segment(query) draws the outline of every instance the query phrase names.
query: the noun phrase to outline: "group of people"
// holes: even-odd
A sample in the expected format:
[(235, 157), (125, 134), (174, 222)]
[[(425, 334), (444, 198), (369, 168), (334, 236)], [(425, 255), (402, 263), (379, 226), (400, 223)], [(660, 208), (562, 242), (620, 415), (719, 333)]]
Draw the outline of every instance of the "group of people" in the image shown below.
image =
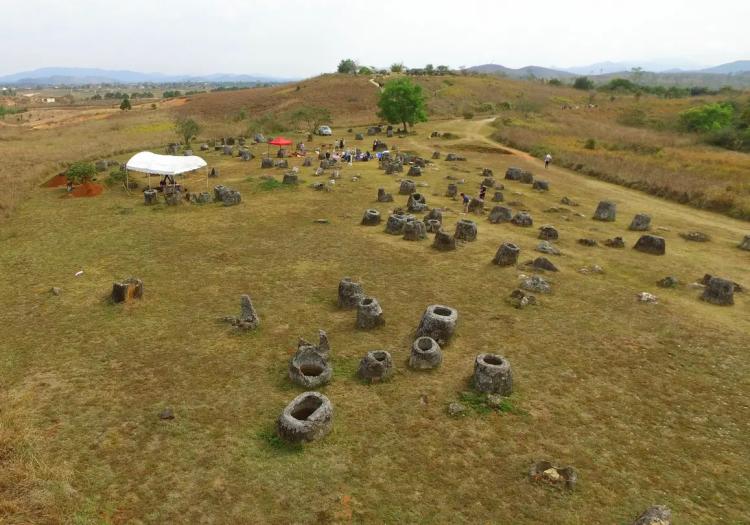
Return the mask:
[[(471, 201), (471, 197), (465, 193), (461, 192), (460, 194), (462, 201), (464, 212), (468, 213), (469, 209), (469, 205)], [(484, 184), (480, 187), (480, 191), (478, 197), (479, 200), (484, 201), (486, 194), (487, 188)], [(544, 158), (544, 166), (546, 170), (553, 159), (550, 153), (547, 153)]]

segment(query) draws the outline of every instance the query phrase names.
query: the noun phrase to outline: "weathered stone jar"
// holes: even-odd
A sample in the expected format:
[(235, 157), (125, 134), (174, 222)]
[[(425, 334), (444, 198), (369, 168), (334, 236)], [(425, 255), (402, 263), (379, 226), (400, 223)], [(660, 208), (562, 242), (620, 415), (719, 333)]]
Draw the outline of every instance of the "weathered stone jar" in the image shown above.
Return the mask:
[(334, 411), (330, 400), (322, 394), (310, 391), (302, 393), (291, 401), (283, 410), (277, 421), (277, 430), (279, 437), (290, 443), (311, 442), (322, 438), (329, 433), (332, 427)]
[(476, 357), (475, 362), (473, 381), (474, 387), (477, 391), (485, 393), (493, 393), (505, 396), (511, 395), (513, 385), (511, 367), (509, 361), (503, 357), (495, 354), (482, 353)]

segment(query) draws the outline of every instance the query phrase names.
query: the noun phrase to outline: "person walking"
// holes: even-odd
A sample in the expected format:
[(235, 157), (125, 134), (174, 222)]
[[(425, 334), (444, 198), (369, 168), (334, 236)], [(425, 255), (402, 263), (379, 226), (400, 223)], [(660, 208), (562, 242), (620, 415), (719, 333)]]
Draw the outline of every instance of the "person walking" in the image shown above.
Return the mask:
[(550, 153), (547, 153), (544, 158), (545, 168), (545, 169), (548, 168), (548, 167), (552, 160), (552, 157)]
[(480, 189), (479, 198), (480, 200), (484, 201), (487, 189), (487, 187), (483, 185), (482, 185)]
[(464, 210), (465, 213), (468, 213), (469, 204), (471, 200), (469, 196), (462, 192), (460, 195), (462, 199)]

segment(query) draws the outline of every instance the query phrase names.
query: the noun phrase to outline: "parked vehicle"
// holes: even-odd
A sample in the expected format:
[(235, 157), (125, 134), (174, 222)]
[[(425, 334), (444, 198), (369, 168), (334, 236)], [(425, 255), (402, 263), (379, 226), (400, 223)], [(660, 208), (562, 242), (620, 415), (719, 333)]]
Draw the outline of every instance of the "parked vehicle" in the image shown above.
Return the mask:
[(317, 134), (323, 136), (332, 136), (332, 130), (329, 126), (325, 125), (320, 125), (317, 131)]

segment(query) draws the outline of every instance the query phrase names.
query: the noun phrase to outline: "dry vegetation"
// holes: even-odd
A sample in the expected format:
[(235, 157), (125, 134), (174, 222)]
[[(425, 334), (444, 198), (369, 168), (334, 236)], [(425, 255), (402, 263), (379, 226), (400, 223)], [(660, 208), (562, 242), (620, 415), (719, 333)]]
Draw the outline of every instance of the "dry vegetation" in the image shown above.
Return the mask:
[[(507, 183), (506, 200), (521, 201), (539, 224), (552, 223), (561, 231), (560, 273), (550, 276), (555, 290), (536, 307), (516, 311), (505, 302), (520, 271), (489, 264), (500, 241), (518, 242), (524, 260), (533, 257), (537, 230), (479, 222), (479, 239), (451, 253), (434, 252), (427, 241), (410, 243), (358, 224), (364, 208), (376, 207), (386, 216), (390, 207), (373, 202), (378, 186), (397, 194), (398, 183), (369, 163), (347, 168), (331, 193), (263, 184), (260, 175), (281, 173), (210, 152), (205, 158), (223, 174), (218, 181), (242, 191), (243, 204), (145, 208), (139, 195), (111, 189), (95, 199), (66, 199), (62, 189), (37, 189), (20, 205), (0, 230), (0, 320), (4, 328), (0, 357), (0, 519), (8, 523), (625, 523), (655, 501), (669, 505), (681, 523), (744, 523), (750, 487), (747, 335), (750, 331), (750, 299), (739, 293), (735, 307), (721, 308), (698, 301), (699, 292), (684, 285), (671, 291), (655, 288), (655, 280), (672, 273), (687, 283), (709, 272), (747, 283), (748, 253), (735, 249), (747, 225), (554, 167), (544, 174), (553, 189), (542, 195), (519, 183)], [(300, 390), (286, 380), (286, 366), (298, 336), (312, 338), (320, 327), (330, 332), (335, 380), (323, 390), (337, 409), (334, 430), (324, 441), (300, 448), (283, 447), (273, 435), (274, 418)], [(419, 126), (419, 137), (395, 140), (399, 148), (425, 154), (463, 148), (469, 163), (436, 162), (421, 179), (430, 205), (446, 207), (446, 229), (452, 230), (460, 204), (443, 196), (449, 174), (467, 179), (461, 190), (477, 191), (482, 166), (491, 167), (499, 177), (510, 164), (543, 172), (535, 159), (504, 154), (484, 137), (493, 130), (480, 120), (440, 122), (439, 128), (459, 135), (458, 141), (424, 140), (429, 125)], [(508, 356), (515, 372), (514, 413), (474, 413), (456, 419), (446, 416), (446, 405), (466, 391), (474, 356), (487, 350)], [(75, 128), (40, 148), (63, 156), (63, 145), (89, 140), (68, 155), (99, 156), (168, 136), (158, 112), (87, 123), (88, 135)], [(439, 301), (459, 309), (458, 335), (446, 351), (443, 367), (431, 373), (412, 372), (405, 366), (411, 335), (425, 306)], [(669, 245), (666, 257), (577, 245), (576, 238), (624, 236), (629, 247), (637, 238), (625, 229), (634, 212), (650, 212)], [(355, 330), (353, 313), (335, 309), (337, 280), (347, 275), (359, 278), (384, 307), (387, 326), (371, 333)], [(546, 458), (578, 468), (580, 486), (570, 494), (529, 484), (524, 473), (532, 461)], [(376, 347), (392, 351), (398, 371), (390, 382), (368, 387), (353, 377), (360, 356)], [(263, 323), (257, 332), (237, 336), (216, 318), (237, 312), (239, 293), (251, 293)], [(145, 299), (124, 307), (106, 303), (112, 280), (133, 274), (145, 279)], [(618, 222), (598, 224), (587, 218), (602, 197), (618, 202)], [(695, 229), (712, 235), (709, 245), (685, 242), (677, 233)], [(544, 213), (567, 194), (582, 206), (563, 213)], [(658, 305), (637, 304), (635, 294), (646, 289), (661, 297)], [(582, 275), (575, 270), (590, 263), (604, 266), (604, 275)], [(174, 407), (177, 419), (162, 422), (156, 415), (165, 406)], [(199, 190), (206, 179), (191, 177), (186, 185)], [(49, 295), (51, 285), (63, 288), (60, 297)], [(300, 171), (307, 183), (314, 181), (309, 168)]]

